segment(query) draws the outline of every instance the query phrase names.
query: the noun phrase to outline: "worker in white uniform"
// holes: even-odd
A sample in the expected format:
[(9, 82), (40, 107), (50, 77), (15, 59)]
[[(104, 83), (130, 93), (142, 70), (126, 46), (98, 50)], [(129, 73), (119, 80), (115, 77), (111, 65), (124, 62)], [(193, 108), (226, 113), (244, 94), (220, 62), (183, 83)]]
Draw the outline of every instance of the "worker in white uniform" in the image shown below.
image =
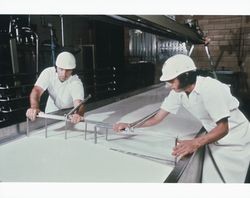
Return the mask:
[[(77, 75), (72, 75), (73, 70), (76, 68), (76, 61), (74, 55), (68, 52), (64, 51), (59, 54), (56, 59), (55, 66), (46, 68), (42, 71), (37, 80), (31, 92), (30, 97), (30, 108), (27, 110), (26, 115), (31, 121), (35, 120), (37, 115), (40, 111), (39, 105), (40, 99), (45, 90), (48, 90), (49, 96), (46, 104), (45, 113), (48, 113), (62, 109), (68, 108), (75, 107), (84, 99), (84, 90), (83, 85), (81, 81)], [(80, 121), (84, 113), (84, 107), (83, 105), (70, 117), (70, 121), (75, 124)]]
[[(239, 104), (238, 100), (231, 94), (229, 86), (217, 80), (210, 77), (203, 77), (198, 75), (195, 64), (189, 56), (179, 54), (171, 57), (164, 63), (160, 80), (166, 82), (171, 88), (170, 92), (163, 102), (160, 109), (155, 116), (151, 118), (139, 127), (146, 127), (154, 125), (162, 121), (170, 113), (176, 114), (181, 106), (185, 108), (201, 122), (207, 132), (205, 135), (188, 140), (180, 140), (173, 149), (172, 155), (179, 157), (194, 153), (198, 149), (204, 145), (208, 145), (211, 151), (214, 162), (206, 150), (202, 178), (202, 183), (218, 183), (222, 182), (239, 183), (243, 183), (245, 180), (250, 160), (250, 128), (248, 120), (238, 108)], [(112, 127), (116, 131), (120, 131), (131, 126), (129, 123), (117, 123)]]

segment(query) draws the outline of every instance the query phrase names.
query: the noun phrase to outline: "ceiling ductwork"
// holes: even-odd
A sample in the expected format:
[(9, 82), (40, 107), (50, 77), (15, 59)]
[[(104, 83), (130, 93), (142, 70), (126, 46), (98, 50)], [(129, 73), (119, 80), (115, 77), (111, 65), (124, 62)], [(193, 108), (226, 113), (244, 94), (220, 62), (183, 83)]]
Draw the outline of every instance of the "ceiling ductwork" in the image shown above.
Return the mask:
[(203, 36), (197, 29), (193, 28), (191, 28), (187, 25), (179, 23), (165, 15), (110, 15), (108, 16), (112, 18), (121, 21), (126, 24), (135, 28), (140, 28), (145, 31), (149, 31), (149, 32), (177, 40), (185, 42), (190, 42), (194, 44), (200, 44), (204, 43)]

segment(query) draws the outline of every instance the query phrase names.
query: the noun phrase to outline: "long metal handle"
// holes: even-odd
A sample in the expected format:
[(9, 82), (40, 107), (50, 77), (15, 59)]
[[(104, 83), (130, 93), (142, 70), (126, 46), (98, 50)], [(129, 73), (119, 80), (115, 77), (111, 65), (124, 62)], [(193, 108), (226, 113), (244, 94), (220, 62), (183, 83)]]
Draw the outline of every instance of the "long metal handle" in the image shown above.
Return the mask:
[(194, 44), (193, 43), (188, 53), (188, 56), (191, 56), (192, 53), (194, 48)]
[(79, 109), (82, 104), (83, 104), (91, 98), (91, 97), (90, 93), (88, 96), (75, 107), (67, 114), (66, 113), (66, 117), (67, 117), (72, 114)]
[(131, 124), (130, 125), (131, 128), (133, 128), (137, 127), (141, 125), (151, 118), (156, 115), (159, 110), (158, 108), (157, 110), (150, 114), (146, 116), (135, 122)]
[(209, 45), (205, 45), (205, 50), (208, 57), (211, 68), (215, 79), (219, 79), (217, 77), (216, 71), (215, 73), (216, 67), (215, 69), (214, 63), (210, 54), (210, 52), (208, 46)]

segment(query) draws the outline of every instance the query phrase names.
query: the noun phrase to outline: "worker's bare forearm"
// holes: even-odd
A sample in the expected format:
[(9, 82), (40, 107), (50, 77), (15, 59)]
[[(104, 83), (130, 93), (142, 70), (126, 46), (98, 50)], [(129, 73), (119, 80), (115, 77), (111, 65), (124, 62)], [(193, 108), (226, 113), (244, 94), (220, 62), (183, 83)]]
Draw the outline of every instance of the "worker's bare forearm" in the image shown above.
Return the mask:
[(201, 146), (218, 141), (219, 140), (225, 136), (227, 135), (229, 129), (228, 128), (228, 122), (224, 120), (224, 121), (219, 122), (215, 128), (214, 128), (209, 132), (206, 135), (202, 136), (196, 138), (196, 140), (200, 146)]
[(28, 118), (33, 121), (35, 120), (37, 115), (40, 111), (39, 106), (40, 99), (43, 92), (43, 89), (41, 87), (35, 86), (34, 86), (29, 97), (30, 101), (30, 107), (26, 112), (26, 114), (27, 118)]
[(30, 99), (30, 107), (34, 109), (39, 109), (39, 105), (41, 96), (43, 92), (44, 91), (40, 88), (36, 87), (34, 87), (31, 92), (29, 99)]

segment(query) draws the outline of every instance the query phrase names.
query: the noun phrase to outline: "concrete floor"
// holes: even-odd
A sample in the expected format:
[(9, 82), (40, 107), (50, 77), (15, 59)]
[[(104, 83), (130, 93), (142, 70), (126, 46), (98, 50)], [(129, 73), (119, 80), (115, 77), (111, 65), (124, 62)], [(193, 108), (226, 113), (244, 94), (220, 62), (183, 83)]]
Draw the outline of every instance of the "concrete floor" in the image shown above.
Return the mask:
[[(48, 138), (45, 138), (43, 129), (33, 131), (29, 137), (24, 137), (8, 143), (1, 145), (0, 152), (1, 163), (0, 164), (0, 180), (4, 182), (153, 182), (162, 183), (173, 169), (175, 160), (171, 154), (175, 141), (176, 137), (181, 138), (193, 137), (198, 132), (201, 127), (200, 123), (187, 112), (183, 109), (176, 115), (171, 115), (157, 126), (152, 127), (135, 129), (134, 133), (116, 133), (109, 129), (108, 140), (105, 139), (105, 130), (98, 128), (97, 140), (97, 144), (94, 143), (93, 123), (88, 125), (87, 140), (84, 139), (84, 123), (80, 123), (74, 126), (70, 126), (68, 132), (68, 139), (64, 140), (64, 121), (49, 125), (48, 130)], [(165, 87), (160, 87), (99, 108), (86, 113), (86, 119), (112, 124), (119, 121), (133, 122), (158, 109), (165, 96), (169, 93)]]

